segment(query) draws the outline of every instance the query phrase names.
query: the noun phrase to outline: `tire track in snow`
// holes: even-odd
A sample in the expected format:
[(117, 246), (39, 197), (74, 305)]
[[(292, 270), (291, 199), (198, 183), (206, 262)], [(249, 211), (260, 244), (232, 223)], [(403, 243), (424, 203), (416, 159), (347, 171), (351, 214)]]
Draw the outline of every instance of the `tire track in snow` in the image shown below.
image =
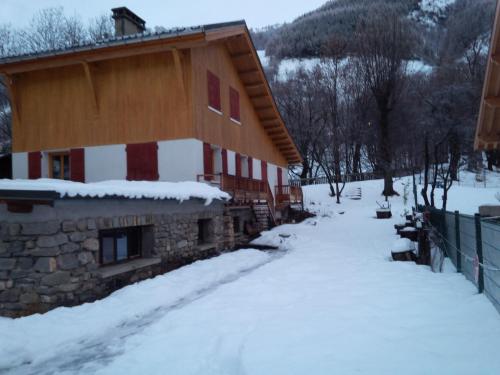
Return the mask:
[(170, 313), (181, 309), (217, 291), (220, 287), (234, 282), (248, 275), (258, 269), (281, 258), (286, 254), (286, 250), (274, 250), (266, 261), (243, 270), (185, 296), (170, 304), (164, 306), (160, 306), (149, 312), (125, 321), (115, 327), (110, 328), (99, 336), (80, 341), (66, 351), (56, 353), (51, 357), (37, 364), (27, 363), (17, 367), (0, 370), (0, 374), (19, 375), (51, 375), (69, 373), (92, 373), (112, 362), (114, 358), (122, 354), (124, 343), (127, 339), (141, 332)]

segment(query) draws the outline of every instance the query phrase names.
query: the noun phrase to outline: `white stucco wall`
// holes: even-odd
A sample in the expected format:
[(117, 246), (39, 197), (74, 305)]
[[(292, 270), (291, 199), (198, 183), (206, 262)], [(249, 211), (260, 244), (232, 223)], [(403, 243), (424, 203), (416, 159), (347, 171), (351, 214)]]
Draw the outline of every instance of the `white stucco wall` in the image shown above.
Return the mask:
[(198, 175), (203, 174), (203, 142), (195, 139), (182, 139), (184, 140), (158, 141), (158, 168), (161, 181), (170, 181), (174, 182), (181, 181), (196, 181)]
[(230, 175), (234, 175), (236, 174), (235, 163), (235, 152), (228, 150), (227, 149), (228, 168), (228, 174)]
[(275, 187), (277, 184), (277, 167), (274, 165), (270, 163), (269, 162), (267, 166), (268, 172), (268, 177), (269, 185), (274, 196), (275, 192)]
[(122, 180), (126, 179), (127, 172), (126, 153), (126, 145), (123, 144), (111, 145), (91, 147), (85, 147), (85, 182), (94, 182), (106, 180)]
[[(203, 159), (203, 142), (195, 139), (184, 139), (158, 142), (158, 161), (159, 177), (161, 181), (196, 181), (197, 175), (204, 174)], [(126, 144), (85, 147), (85, 174), (86, 182), (94, 182), (113, 179), (122, 180), (127, 179)], [(13, 153), (13, 178), (24, 179), (28, 178), (28, 153)], [(277, 166), (268, 162), (268, 181), (274, 195), (277, 182)], [(227, 149), (228, 172), (231, 176), (236, 174), (235, 159), (235, 152)], [(261, 160), (253, 158), (253, 179), (262, 179), (261, 166)], [(48, 169), (49, 163), (48, 159), (49, 151), (42, 151), (42, 177), (48, 177)], [(248, 165), (246, 157), (242, 157), (242, 175), (248, 175)], [(283, 168), (283, 184), (286, 185), (288, 180), (287, 170)], [(217, 163), (221, 169), (220, 155), (218, 155)]]
[[(41, 177), (44, 178), (49, 178), (49, 152), (42, 152), (41, 163)], [(54, 151), (49, 151), (52, 152)]]
[(254, 179), (261, 180), (262, 176), (261, 169), (261, 161), (258, 159), (253, 158), (253, 177)]
[(282, 168), (283, 180), (283, 185), (288, 185), (289, 183), (288, 169), (286, 168)]
[(27, 179), (28, 177), (28, 154), (25, 152), (22, 152), (18, 153), (13, 153), (12, 156), (12, 168), (13, 178), (16, 179)]
[(214, 174), (218, 174), (222, 173), (223, 169), (222, 162), (222, 149), (218, 147), (212, 147), (213, 157), (213, 162)]

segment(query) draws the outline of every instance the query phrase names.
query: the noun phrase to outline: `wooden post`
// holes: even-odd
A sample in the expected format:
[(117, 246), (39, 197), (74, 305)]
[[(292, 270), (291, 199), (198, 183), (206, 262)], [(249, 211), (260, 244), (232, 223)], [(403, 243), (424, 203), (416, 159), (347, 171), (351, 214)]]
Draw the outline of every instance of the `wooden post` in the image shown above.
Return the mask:
[(413, 171), (412, 175), (413, 189), (414, 199), (415, 207), (415, 211), (418, 212), (418, 203), (417, 188), (415, 175), (415, 171)]
[(174, 62), (179, 87), (185, 100), (187, 100), (186, 86), (184, 80), (184, 76), (181, 52), (175, 48), (174, 48), (170, 51), (172, 51)]
[(459, 211), (455, 211), (455, 234), (456, 250), (457, 248), (456, 253), (457, 258), (456, 262), (457, 272), (461, 272), (461, 248), (460, 227), (460, 215)]
[(88, 62), (84, 61), (81, 62), (82, 66), (84, 70), (86, 80), (89, 92), (91, 94), (92, 102), (92, 103), (94, 110), (95, 117), (99, 116), (99, 105), (95, 84), (94, 79), (92, 73), (91, 68)]
[(482, 240), (481, 223), (481, 218), (480, 214), (475, 214), (475, 219), (476, 241), (476, 247), (477, 255), (479, 262), (478, 288), (478, 292), (481, 293), (484, 291), (484, 270), (482, 266), (483, 262)]

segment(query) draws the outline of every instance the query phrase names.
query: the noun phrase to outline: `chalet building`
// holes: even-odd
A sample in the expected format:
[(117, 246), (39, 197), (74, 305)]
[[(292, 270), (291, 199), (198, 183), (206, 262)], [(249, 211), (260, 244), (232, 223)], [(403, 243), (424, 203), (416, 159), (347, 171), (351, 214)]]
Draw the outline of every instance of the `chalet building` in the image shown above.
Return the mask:
[(0, 72), (5, 78), (12, 98), (13, 118), (13, 178), (18, 179), (56, 178), (84, 182), (94, 182), (106, 180), (203, 181), (218, 185), (232, 194), (235, 202), (267, 201), (270, 214), (279, 217), (283, 208), (301, 192), (288, 188), (287, 167), (300, 162), (301, 157), (281, 118), (244, 21), (171, 30), (158, 33), (145, 33), (145, 22), (126, 8), (113, 9), (116, 26), (116, 37), (96, 44), (0, 60)]
[(475, 149), (483, 151), (494, 150), (500, 150), (500, 3), (498, 3), (494, 26), (492, 36), (486, 73), (476, 134), (475, 141)]
[[(237, 246), (259, 231), (286, 220), (290, 207), (303, 203), (300, 187), (288, 186), (288, 166), (300, 163), (301, 157), (281, 118), (244, 21), (185, 28), (152, 33), (145, 30), (145, 21), (126, 8), (112, 10), (116, 26), (115, 36), (95, 44), (0, 59), (0, 72), (10, 92), (13, 122), (12, 157), (12, 181), (0, 180), (0, 315), (16, 316), (45, 311), (61, 305), (72, 305), (99, 298), (128, 283), (165, 272), (179, 264), (206, 257)], [(190, 184), (225, 195), (186, 193), (186, 198), (177, 192)]]
[[(493, 29), (485, 78), (475, 139), (475, 149), (481, 151), (495, 151), (500, 154), (500, 1), (497, 5), (496, 15)], [(485, 205), (479, 207), (479, 213), (483, 216), (496, 217), (500, 216), (500, 205)]]

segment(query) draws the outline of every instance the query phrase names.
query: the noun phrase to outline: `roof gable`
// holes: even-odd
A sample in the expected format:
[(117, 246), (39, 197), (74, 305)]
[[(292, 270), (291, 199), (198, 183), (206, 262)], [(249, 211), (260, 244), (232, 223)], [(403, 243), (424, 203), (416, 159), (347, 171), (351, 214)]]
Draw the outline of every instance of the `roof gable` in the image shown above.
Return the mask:
[(0, 73), (7, 76), (28, 71), (39, 70), (103, 60), (164, 51), (176, 49), (187, 49), (207, 45), (213, 42), (225, 43), (235, 67), (263, 127), (272, 141), (290, 164), (297, 164), (301, 162), (302, 158), (287, 129), (278, 109), (245, 22), (240, 20), (234, 22), (168, 30), (156, 33), (144, 33), (117, 37), (94, 44), (81, 45), (65, 49), (41, 52), (36, 54), (8, 57), (0, 60)]
[(475, 144), (475, 149), (485, 150), (500, 149), (500, 2), (498, 2), (495, 21), (490, 47), (483, 91), (479, 116), (476, 133)]

